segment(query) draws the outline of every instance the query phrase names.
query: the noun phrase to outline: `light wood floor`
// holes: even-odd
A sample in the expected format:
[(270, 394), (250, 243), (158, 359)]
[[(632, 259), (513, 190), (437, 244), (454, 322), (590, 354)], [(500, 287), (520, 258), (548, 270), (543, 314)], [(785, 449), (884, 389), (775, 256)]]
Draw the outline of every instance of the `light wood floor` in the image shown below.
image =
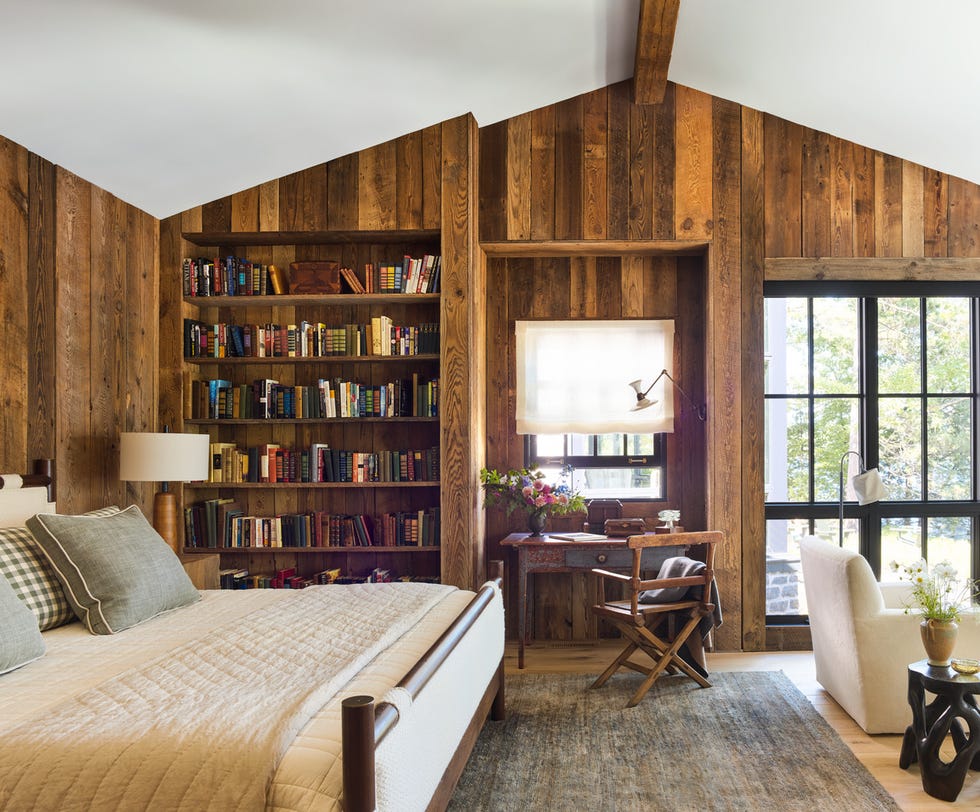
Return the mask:
[[(941, 801), (925, 794), (922, 788), (917, 765), (913, 765), (906, 771), (899, 768), (898, 763), (902, 737), (898, 735), (867, 735), (816, 682), (813, 657), (811, 652), (766, 652), (762, 653), (711, 653), (707, 655), (709, 671), (783, 671), (809, 700), (848, 745), (857, 757), (891, 795), (905, 812), (932, 812), (940, 810), (980, 809), (980, 772), (969, 773), (962, 791), (954, 803)], [(597, 644), (536, 643), (526, 650), (525, 671), (537, 673), (600, 673), (620, 649), (616, 641), (603, 641)], [(517, 673), (517, 643), (508, 642), (505, 655), (505, 673)]]

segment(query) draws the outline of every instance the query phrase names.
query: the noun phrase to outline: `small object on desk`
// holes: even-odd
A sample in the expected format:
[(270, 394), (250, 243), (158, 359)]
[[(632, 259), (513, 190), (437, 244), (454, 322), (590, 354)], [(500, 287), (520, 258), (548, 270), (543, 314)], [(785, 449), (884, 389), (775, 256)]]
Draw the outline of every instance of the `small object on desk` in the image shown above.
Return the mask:
[(604, 523), (605, 536), (621, 538), (636, 535), (641, 535), (645, 533), (645, 521), (641, 518), (634, 518), (630, 519), (607, 519)]
[(594, 541), (607, 539), (606, 535), (587, 532), (570, 532), (568, 533), (552, 533), (548, 534), (548, 538), (561, 541)]
[(671, 528), (665, 525), (656, 527), (654, 529), (654, 534), (665, 534), (682, 533), (686, 532), (684, 527), (676, 524)]
[(951, 661), (952, 668), (958, 673), (966, 675), (973, 675), (980, 672), (980, 660), (967, 658), (953, 658)]

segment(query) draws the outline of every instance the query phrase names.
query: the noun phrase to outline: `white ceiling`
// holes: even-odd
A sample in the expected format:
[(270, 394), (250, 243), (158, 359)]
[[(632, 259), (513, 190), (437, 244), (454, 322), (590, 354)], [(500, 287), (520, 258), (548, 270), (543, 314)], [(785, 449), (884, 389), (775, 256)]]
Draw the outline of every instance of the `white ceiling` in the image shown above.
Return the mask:
[[(0, 133), (159, 218), (470, 111), (481, 126), (627, 78), (632, 74), (638, 0), (139, 0), (0, 0)], [(977, 70), (967, 62), (980, 21), (980, 4), (967, 0), (925, 4), (918, 0), (682, 0), (669, 77), (676, 81), (974, 181), (980, 181), (980, 153), (971, 148), (980, 124)]]

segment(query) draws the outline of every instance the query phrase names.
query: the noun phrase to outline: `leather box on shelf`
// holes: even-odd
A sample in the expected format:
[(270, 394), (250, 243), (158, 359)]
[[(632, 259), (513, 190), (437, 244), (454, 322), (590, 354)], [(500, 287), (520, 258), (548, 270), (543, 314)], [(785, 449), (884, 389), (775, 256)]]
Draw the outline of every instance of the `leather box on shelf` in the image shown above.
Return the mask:
[(645, 521), (641, 518), (619, 519), (607, 519), (604, 523), (604, 534), (610, 537), (626, 537), (634, 535), (640, 535), (645, 533)]
[(316, 261), (295, 261), (290, 263), (289, 284), (289, 294), (337, 294), (341, 293), (340, 268), (340, 262), (332, 260), (318, 260)]

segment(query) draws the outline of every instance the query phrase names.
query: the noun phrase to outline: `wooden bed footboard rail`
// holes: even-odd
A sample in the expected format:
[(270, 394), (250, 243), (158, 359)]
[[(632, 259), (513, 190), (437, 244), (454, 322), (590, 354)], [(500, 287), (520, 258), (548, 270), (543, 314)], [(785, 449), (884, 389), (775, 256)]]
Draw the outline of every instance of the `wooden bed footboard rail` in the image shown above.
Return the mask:
[[(398, 721), (398, 710), (389, 703), (375, 703), (374, 697), (359, 695), (342, 700), (342, 749), (343, 805), (345, 812), (373, 812), (376, 808), (375, 781), (375, 751), (377, 746)], [(488, 584), (483, 586), (462, 612), (399, 683), (397, 687), (405, 689), (414, 700), (494, 598), (494, 588)], [(502, 719), (504, 712), (504, 668), (501, 660), (468, 727), (467, 732), (445, 774), (430, 809), (444, 808), (466, 761), (487, 714), (496, 720)], [(503, 562), (490, 562), (492, 578), (498, 589), (502, 587)], [(445, 792), (446, 798), (438, 797)]]

